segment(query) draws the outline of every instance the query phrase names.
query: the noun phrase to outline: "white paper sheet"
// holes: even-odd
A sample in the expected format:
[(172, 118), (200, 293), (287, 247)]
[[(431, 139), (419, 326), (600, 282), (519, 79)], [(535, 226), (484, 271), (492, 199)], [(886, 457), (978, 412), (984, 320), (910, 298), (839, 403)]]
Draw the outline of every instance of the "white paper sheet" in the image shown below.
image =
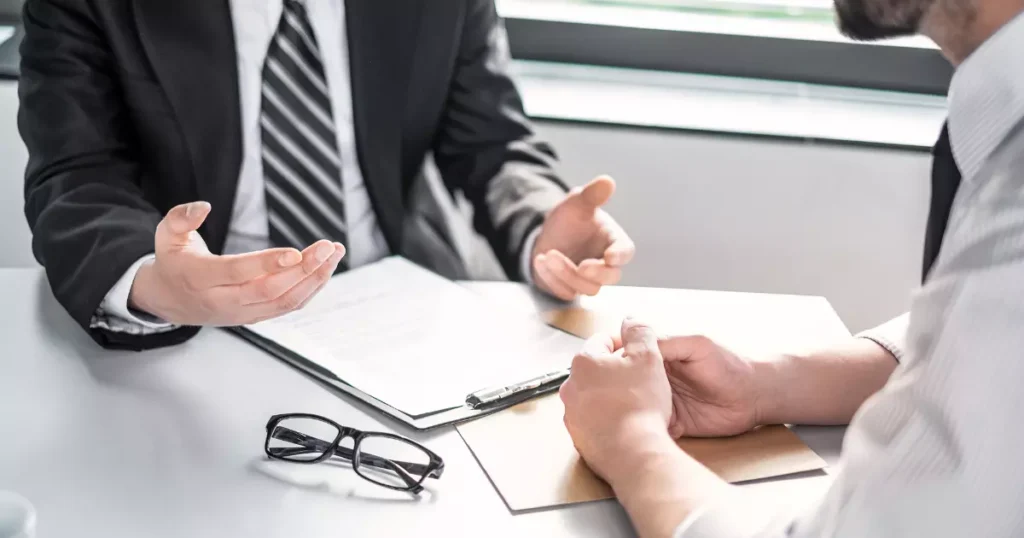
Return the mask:
[(486, 387), (520, 381), (569, 366), (573, 353), (579, 349), (578, 340), (517, 312), (505, 313), (469, 290), (396, 256), (335, 277), (302, 311), (247, 327), (261, 336), (268, 338), (329, 370), (341, 380), (410, 415), (418, 416), (463, 405), (467, 394)]
[(12, 36), (13, 36), (15, 32), (15, 28), (10, 26), (0, 26), (0, 44), (1, 44), (8, 40)]

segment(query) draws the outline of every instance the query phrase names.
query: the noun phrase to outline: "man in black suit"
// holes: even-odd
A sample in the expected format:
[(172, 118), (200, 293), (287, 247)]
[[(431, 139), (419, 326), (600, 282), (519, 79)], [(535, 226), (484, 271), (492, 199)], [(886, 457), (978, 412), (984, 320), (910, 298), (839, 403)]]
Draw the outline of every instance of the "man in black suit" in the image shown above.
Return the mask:
[(431, 154), (449, 191), (462, 191), (474, 207), (476, 229), (489, 241), (509, 278), (532, 281), (551, 294), (567, 299), (617, 281), (635, 248), (621, 228), (601, 208), (615, 188), (608, 177), (568, 193), (551, 168), (555, 159), (550, 147), (535, 139), (507, 70), (509, 48), (492, 0), (27, 0), (24, 10), (19, 126), (30, 156), (26, 177), (26, 214), (33, 232), (33, 251), (45, 269), (56, 297), (97, 342), (107, 347), (140, 349), (178, 343), (194, 335), (201, 325), (242, 325), (302, 308), (335, 271), (368, 263), (392, 253), (402, 254), (451, 277), (466, 273), (442, 226), (416, 210), (422, 199), (417, 187), (425, 159)]

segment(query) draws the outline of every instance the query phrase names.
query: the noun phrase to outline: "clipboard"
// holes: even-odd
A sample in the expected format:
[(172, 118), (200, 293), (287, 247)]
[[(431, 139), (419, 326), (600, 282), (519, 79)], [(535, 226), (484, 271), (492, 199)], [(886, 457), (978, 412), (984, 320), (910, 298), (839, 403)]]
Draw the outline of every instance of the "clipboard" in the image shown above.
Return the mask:
[(561, 383), (549, 384), (505, 398), (498, 402), (482, 407), (475, 408), (468, 403), (462, 406), (424, 415), (414, 416), (403, 412), (343, 381), (326, 369), (290, 350), (243, 327), (232, 327), (225, 330), (251, 344), (326, 385), (333, 391), (352, 398), (373, 409), (418, 431), (427, 431), (446, 426), (458, 424), (489, 415), (543, 395), (557, 391)]
[[(566, 377), (555, 372), (533, 371), (525, 378), (503, 380), (507, 385), (475, 387), (467, 393), (462, 404), (417, 414), (405, 411), (398, 405), (361, 388), (338, 372), (301, 353), (302, 346), (293, 340), (291, 344), (285, 345), (247, 327), (231, 327), (228, 331), (313, 378), (334, 392), (348, 397), (416, 430), (424, 431), (463, 422), (494, 413), (538, 396), (556, 391)], [(579, 337), (547, 325), (538, 317), (516, 312), (513, 319), (516, 329), (529, 328), (529, 334), (537, 333), (542, 343), (552, 343), (551, 355), (539, 362), (549, 362), (551, 357), (565, 355), (564, 365), (568, 365), (582, 341)], [(422, 273), (427, 272), (430, 279), (441, 279), (446, 286), (459, 286), (453, 282), (419, 267), (412, 268), (410, 262), (392, 257), (378, 263), (404, 271), (409, 275), (422, 279), (429, 278)], [(486, 304), (486, 299), (459, 285), (460, 290)], [(518, 331), (509, 333), (518, 336)], [(498, 312), (504, 317), (505, 312)]]

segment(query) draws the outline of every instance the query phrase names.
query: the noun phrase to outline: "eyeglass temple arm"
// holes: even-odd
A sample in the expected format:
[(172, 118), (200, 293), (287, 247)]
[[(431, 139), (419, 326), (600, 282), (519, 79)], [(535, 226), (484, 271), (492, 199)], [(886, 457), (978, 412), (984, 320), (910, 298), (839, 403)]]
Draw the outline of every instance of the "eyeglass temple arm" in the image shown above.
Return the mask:
[[(326, 451), (331, 446), (328, 442), (293, 430), (285, 427), (278, 426), (273, 429), (272, 437), (280, 440), (297, 444), (302, 446), (291, 448), (278, 448), (279, 454), (283, 456), (291, 456), (305, 453)], [(410, 485), (417, 483), (415, 479), (407, 474), (423, 475), (428, 472), (429, 466), (415, 463), (387, 459), (362, 451), (359, 463), (384, 470), (394, 471), (397, 466), (405, 476), (401, 477), (407, 481), (411, 481)], [(337, 446), (332, 455), (351, 462), (354, 458), (353, 450), (345, 447)], [(443, 465), (431, 471), (429, 476), (439, 478), (443, 469)]]
[(330, 443), (322, 440), (285, 427), (277, 426), (273, 430), (272, 437), (276, 439), (299, 445), (295, 447), (278, 447), (274, 449), (277, 455), (284, 457), (308, 453), (322, 453), (329, 448)]

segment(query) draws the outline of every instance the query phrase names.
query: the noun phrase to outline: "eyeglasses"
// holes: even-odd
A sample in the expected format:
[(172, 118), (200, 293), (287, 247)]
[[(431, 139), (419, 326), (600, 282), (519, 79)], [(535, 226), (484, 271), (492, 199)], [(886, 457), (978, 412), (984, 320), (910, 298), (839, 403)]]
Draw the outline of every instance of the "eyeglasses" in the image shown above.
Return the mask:
[[(365, 432), (342, 426), (331, 420), (317, 415), (296, 413), (272, 416), (266, 425), (267, 435), (264, 449), (269, 458), (298, 463), (311, 464), (323, 462), (333, 458), (351, 463), (356, 474), (366, 480), (390, 489), (418, 494), (424, 489), (422, 484), (426, 478), (440, 478), (445, 465), (438, 455), (414, 441), (394, 434), (379, 432)], [(351, 446), (341, 445), (351, 438)]]

